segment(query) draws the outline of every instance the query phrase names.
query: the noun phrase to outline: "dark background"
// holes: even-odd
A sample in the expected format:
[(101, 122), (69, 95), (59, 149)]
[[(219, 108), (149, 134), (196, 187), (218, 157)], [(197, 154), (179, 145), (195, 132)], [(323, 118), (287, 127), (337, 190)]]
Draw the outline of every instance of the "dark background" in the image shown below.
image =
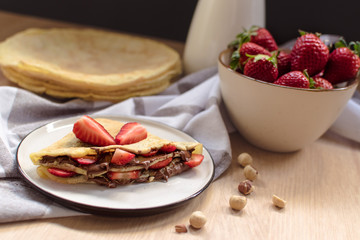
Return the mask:
[[(185, 41), (190, 22), (196, 6), (197, 0), (70, 0), (0, 0), (0, 9), (7, 11), (31, 15), (106, 28), (108, 29), (141, 34), (181, 41)], [(279, 44), (298, 36), (298, 28), (311, 32), (317, 32), (342, 35), (348, 40), (360, 40), (360, 0), (323, 1), (307, 0), (296, 1), (286, 0), (267, 0), (266, 5), (266, 26), (271, 32)]]

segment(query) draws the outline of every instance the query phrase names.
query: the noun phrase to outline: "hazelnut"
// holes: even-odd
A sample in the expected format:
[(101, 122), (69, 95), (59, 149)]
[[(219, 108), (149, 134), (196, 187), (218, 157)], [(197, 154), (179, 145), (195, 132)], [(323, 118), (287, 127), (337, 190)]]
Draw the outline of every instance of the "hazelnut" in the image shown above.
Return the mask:
[(247, 202), (247, 199), (245, 198), (247, 197), (234, 195), (230, 197), (229, 203), (231, 208), (235, 210), (241, 210), (246, 206)]
[(251, 182), (252, 181), (246, 180), (243, 181), (239, 183), (241, 184), (238, 185), (238, 189), (242, 194), (247, 195), (251, 193), (254, 189), (254, 187)]
[(175, 226), (175, 231), (178, 233), (186, 233), (187, 232), (187, 228), (184, 224), (180, 224)]
[(252, 181), (256, 179), (258, 174), (258, 171), (251, 166), (252, 165), (247, 165), (246, 167), (245, 165), (244, 171), (244, 175), (247, 179)]
[(196, 211), (192, 213), (190, 217), (189, 222), (191, 226), (198, 229), (202, 228), (205, 224), (207, 220), (205, 215), (200, 211)]
[(239, 164), (243, 167), (248, 166), (246, 165), (251, 165), (253, 161), (253, 160), (250, 154), (243, 152), (245, 153), (241, 153), (238, 157), (237, 160)]
[(275, 195), (272, 196), (272, 201), (275, 206), (279, 208), (284, 208), (286, 204), (286, 201)]

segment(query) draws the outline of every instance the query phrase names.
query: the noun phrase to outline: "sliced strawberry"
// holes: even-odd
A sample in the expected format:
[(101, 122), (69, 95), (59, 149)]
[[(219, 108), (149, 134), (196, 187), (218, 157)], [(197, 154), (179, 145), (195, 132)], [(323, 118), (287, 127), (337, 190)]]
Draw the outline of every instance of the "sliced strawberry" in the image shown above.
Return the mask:
[(57, 168), (47, 168), (48, 172), (55, 176), (64, 178), (71, 177), (77, 174), (75, 173), (77, 172), (69, 171)]
[(135, 171), (123, 172), (108, 172), (107, 174), (109, 179), (112, 180), (124, 180), (135, 179), (139, 178), (140, 174), (140, 171), (138, 170), (133, 170)]
[(197, 166), (201, 164), (204, 158), (205, 157), (201, 154), (192, 154), (191, 159), (189, 161), (185, 162), (185, 164), (192, 168)]
[(117, 148), (111, 160), (111, 163), (119, 165), (124, 165), (131, 161), (131, 160), (135, 158), (135, 154), (122, 150)]
[(159, 151), (157, 150), (151, 150), (149, 153), (141, 154), (142, 156), (147, 157), (153, 156)]
[(146, 138), (147, 136), (147, 131), (145, 127), (136, 122), (129, 122), (122, 126), (122, 127), (119, 132), (115, 138), (115, 140), (117, 144), (122, 145), (130, 144), (138, 142)]
[(168, 165), (172, 160), (171, 156), (170, 158), (168, 158), (164, 160), (158, 162), (154, 164), (149, 167), (151, 169), (157, 169), (162, 168)]
[(88, 116), (83, 116), (76, 122), (75, 123), (73, 127), (73, 132), (77, 138), (84, 142), (92, 144), (92, 145), (101, 146), (113, 145), (116, 144), (114, 139), (106, 130), (102, 125), (90, 117)]
[(167, 144), (160, 148), (160, 152), (161, 151), (168, 153), (174, 152), (176, 150), (176, 146), (175, 146), (171, 144)]
[(89, 165), (94, 163), (98, 160), (94, 157), (93, 158), (91, 157), (88, 157), (84, 158), (74, 158), (75, 162), (76, 161), (80, 164), (85, 165)]

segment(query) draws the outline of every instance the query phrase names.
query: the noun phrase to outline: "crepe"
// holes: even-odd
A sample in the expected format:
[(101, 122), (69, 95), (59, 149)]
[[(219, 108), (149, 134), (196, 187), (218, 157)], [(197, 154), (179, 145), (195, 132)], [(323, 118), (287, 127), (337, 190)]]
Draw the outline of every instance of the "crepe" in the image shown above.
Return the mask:
[(166, 89), (171, 84), (171, 80), (175, 75), (167, 73), (154, 80), (149, 80), (140, 84), (135, 84), (128, 87), (124, 87), (124, 89), (112, 90), (110, 89), (102, 91), (100, 88), (95, 90), (87, 88), (85, 84), (82, 89), (76, 89), (72, 90), (73, 88), (69, 86), (54, 85), (54, 84), (46, 80), (40, 80), (28, 76), (17, 71), (10, 67), (0, 67), (5, 77), (18, 84), (19, 86), (39, 94), (45, 94), (59, 98), (69, 98), (76, 97), (88, 100), (103, 100), (116, 102), (135, 96), (144, 96), (158, 93)]
[[(185, 162), (191, 160), (191, 158), (197, 154), (202, 154), (202, 144), (195, 142), (179, 142), (163, 139), (150, 133), (149, 132), (144, 140), (132, 144), (122, 145), (112, 145), (101, 147), (91, 145), (83, 142), (77, 138), (73, 132), (70, 132), (60, 140), (41, 150), (30, 154), (30, 158), (34, 164), (39, 166), (37, 170), (40, 177), (47, 178), (57, 182), (70, 184), (85, 183), (96, 183), (110, 187), (137, 182), (149, 182), (159, 180), (166, 180), (171, 177), (191, 168)], [(111, 162), (112, 157), (117, 148), (136, 155), (132, 161), (124, 165), (118, 165)], [(114, 138), (124, 124), (125, 123), (103, 118), (96, 119)], [(113, 179), (109, 179), (109, 174), (118, 173), (133, 173), (134, 171), (138, 174), (136, 178)], [(61, 177), (51, 174), (47, 169), (54, 168), (69, 171), (75, 174), (70, 177)], [(80, 164), (74, 159), (78, 158), (96, 158), (97, 162), (87, 165)], [(176, 147), (176, 150), (171, 152), (161, 152), (162, 147), (169, 144)], [(172, 160), (164, 167), (152, 169), (156, 164), (170, 158)], [(149, 155), (150, 152), (156, 152), (156, 154)]]
[(0, 43), (0, 64), (4, 75), (12, 81), (29, 90), (39, 93), (44, 93), (52, 96), (66, 98), (79, 97), (91, 100), (108, 100), (116, 102), (132, 96), (148, 95), (157, 93), (165, 89), (175, 77), (181, 73), (182, 69), (180, 58), (178, 53), (169, 47), (159, 42), (144, 38), (123, 34), (92, 29), (67, 29), (54, 28), (52, 29), (30, 29), (20, 32)]

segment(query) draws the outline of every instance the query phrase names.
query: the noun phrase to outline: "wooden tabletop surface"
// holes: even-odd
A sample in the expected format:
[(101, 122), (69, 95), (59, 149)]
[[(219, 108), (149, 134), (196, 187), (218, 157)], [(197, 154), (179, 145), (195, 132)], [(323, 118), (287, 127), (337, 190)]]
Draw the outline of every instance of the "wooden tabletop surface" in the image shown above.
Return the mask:
[[(0, 225), (0, 239), (84, 239), (91, 240), (130, 239), (134, 240), (153, 239), (360, 239), (360, 144), (343, 138), (330, 132), (328, 132), (314, 143), (297, 152), (281, 154), (261, 150), (247, 143), (237, 132), (230, 135), (233, 158), (231, 166), (228, 170), (209, 186), (206, 191), (180, 208), (167, 212), (145, 217), (123, 217), (115, 218), (100, 216), (86, 216), (4, 223)], [(237, 189), (239, 182), (244, 179), (243, 170), (236, 162), (237, 156), (244, 151), (251, 154), (254, 160), (253, 166), (259, 171), (258, 179), (254, 180), (255, 191), (247, 196), (247, 206), (241, 211), (234, 211), (229, 206), (229, 198), (233, 195), (240, 195)], [(0, 12), (0, 40), (29, 27), (40, 27), (73, 26), (71, 24)], [(189, 228), (189, 232), (180, 234), (175, 232), (175, 225), (182, 224), (188, 225), (188, 220), (192, 212), (201, 210), (207, 216), (207, 223), (201, 230)], [(274, 193), (287, 201), (287, 206), (281, 210), (272, 205), (271, 198)], [(182, 53), (184, 44), (167, 40), (163, 41)], [(0, 76), (0, 85), (15, 86), (4, 78)]]

